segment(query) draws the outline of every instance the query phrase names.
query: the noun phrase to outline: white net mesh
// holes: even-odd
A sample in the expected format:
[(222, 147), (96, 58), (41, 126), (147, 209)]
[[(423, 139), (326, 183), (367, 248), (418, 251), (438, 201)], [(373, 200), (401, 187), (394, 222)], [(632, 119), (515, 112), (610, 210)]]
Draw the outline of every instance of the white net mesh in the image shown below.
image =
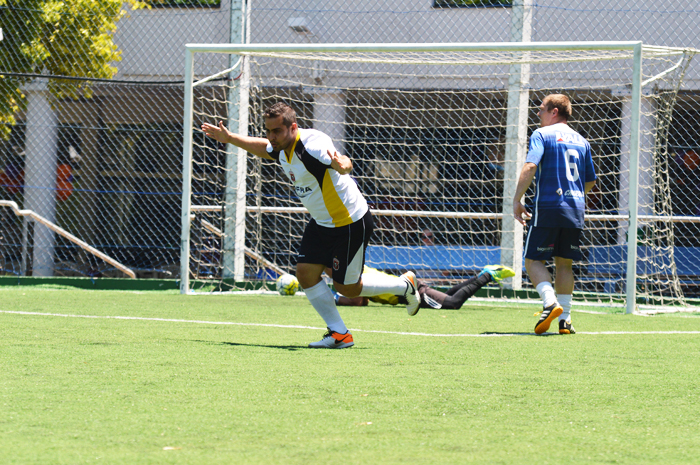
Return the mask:
[[(596, 62), (610, 60), (633, 59), (633, 50), (622, 43), (612, 45), (594, 42), (580, 43), (561, 43), (559, 49), (555, 49), (549, 44), (509, 44), (508, 48), (500, 44), (423, 44), (383, 44), (375, 47), (375, 51), (366, 51), (366, 46), (355, 44), (318, 45), (304, 48), (287, 44), (279, 47), (262, 45), (249, 47), (239, 55), (245, 56), (283, 58), (285, 59), (361, 63), (376, 63), (448, 65), (465, 64), (485, 65), (492, 64), (511, 64), (518, 61), (533, 64), (543, 63)], [(677, 47), (662, 47), (642, 45), (645, 58), (679, 56), (690, 50)]]
[[(556, 51), (332, 52), (247, 52), (241, 66), (223, 80), (206, 82), (194, 88), (191, 249), (189, 273), (194, 287), (217, 289), (246, 286), (245, 282), (270, 280), (282, 272), (293, 272), (296, 248), (309, 218), (276, 163), (249, 156), (246, 169), (245, 272), (232, 270), (234, 253), (235, 199), (225, 193), (233, 178), (231, 160), (236, 152), (205, 137), (199, 129), (200, 123), (237, 120), (242, 99), (248, 126), (243, 132), (264, 138), (263, 109), (280, 100), (296, 109), (300, 127), (319, 129), (332, 137), (338, 151), (353, 158), (353, 175), (375, 213), (375, 234), (367, 253), (368, 265), (397, 273), (410, 269), (434, 284), (448, 284), (493, 263), (521, 264), (523, 233), (510, 222), (512, 193), (527, 149), (527, 135), (538, 127), (537, 110), (544, 95), (563, 92), (573, 100), (573, 119), (568, 123), (591, 143), (599, 181), (588, 199), (583, 261), (575, 264), (577, 294), (593, 302), (624, 302), (629, 217), (630, 159), (633, 117), (632, 106), (633, 58), (631, 50), (567, 50)], [(693, 53), (680, 49), (644, 47), (640, 127), (637, 288), (642, 302), (665, 305), (683, 302), (683, 284), (674, 252), (674, 232), (669, 187), (669, 128), (683, 75)], [(522, 272), (506, 285), (514, 290), (531, 286)], [(200, 56), (205, 61), (208, 53), (195, 54), (195, 73)], [(524, 103), (508, 105), (516, 93)]]

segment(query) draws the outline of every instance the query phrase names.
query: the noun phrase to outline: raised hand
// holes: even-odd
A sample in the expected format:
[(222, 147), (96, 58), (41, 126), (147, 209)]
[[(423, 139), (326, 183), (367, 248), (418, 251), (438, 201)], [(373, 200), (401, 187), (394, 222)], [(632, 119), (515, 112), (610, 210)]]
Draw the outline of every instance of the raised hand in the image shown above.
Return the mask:
[(224, 143), (229, 143), (229, 136), (230, 132), (228, 130), (224, 125), (223, 122), (219, 122), (218, 127), (207, 123), (203, 123), (201, 127), (202, 131), (208, 136), (213, 138), (218, 141)]
[(327, 152), (331, 160), (331, 167), (336, 170), (340, 174), (349, 174), (352, 170), (352, 162), (347, 156), (339, 154), (337, 151), (331, 152), (329, 149)]

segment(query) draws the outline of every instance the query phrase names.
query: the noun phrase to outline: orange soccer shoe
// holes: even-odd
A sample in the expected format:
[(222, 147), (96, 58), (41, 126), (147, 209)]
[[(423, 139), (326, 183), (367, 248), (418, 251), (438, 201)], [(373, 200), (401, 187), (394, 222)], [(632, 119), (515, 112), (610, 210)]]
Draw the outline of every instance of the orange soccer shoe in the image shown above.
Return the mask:
[(349, 331), (344, 334), (338, 333), (327, 328), (327, 332), (320, 341), (308, 344), (310, 348), (333, 349), (340, 349), (353, 346), (354, 343), (352, 335)]
[(572, 324), (570, 319), (566, 320), (567, 321), (561, 320), (559, 322), (559, 334), (575, 334), (575, 330)]
[(563, 313), (563, 309), (559, 303), (555, 302), (555, 303), (543, 309), (539, 320), (535, 327), (535, 333), (540, 334), (545, 333), (549, 328), (552, 322), (558, 319), (558, 317)]

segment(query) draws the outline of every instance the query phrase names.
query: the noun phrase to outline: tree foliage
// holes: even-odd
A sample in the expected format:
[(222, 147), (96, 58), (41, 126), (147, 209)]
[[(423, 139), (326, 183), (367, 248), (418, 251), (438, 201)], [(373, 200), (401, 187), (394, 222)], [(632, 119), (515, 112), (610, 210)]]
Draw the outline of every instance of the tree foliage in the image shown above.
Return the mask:
[[(122, 0), (0, 0), (0, 24), (3, 29), (4, 40), (0, 44), (0, 137), (7, 137), (10, 132), (10, 126), (16, 123), (15, 115), (26, 107), (26, 100), (21, 88), (34, 77), (10, 76), (1, 73), (42, 74), (110, 79), (116, 74), (117, 69), (113, 64), (121, 60), (121, 54), (113, 40), (117, 22), (126, 15)], [(56, 99), (90, 97), (90, 84), (86, 81), (50, 79), (49, 90)], [(136, 0), (126, 0), (127, 5), (133, 9), (148, 7), (147, 2)]]

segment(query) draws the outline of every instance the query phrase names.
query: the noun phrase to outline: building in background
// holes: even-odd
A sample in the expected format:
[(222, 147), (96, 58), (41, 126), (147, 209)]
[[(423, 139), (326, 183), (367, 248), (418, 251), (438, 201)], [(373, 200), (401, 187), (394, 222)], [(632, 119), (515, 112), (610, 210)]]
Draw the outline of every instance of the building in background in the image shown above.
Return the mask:
[[(113, 83), (95, 83), (93, 98), (59, 102), (55, 107), (58, 127), (56, 164), (70, 167), (72, 195), (56, 201), (55, 220), (60, 226), (137, 271), (140, 277), (176, 277), (179, 271), (184, 47), (185, 43), (228, 43), (239, 31), (231, 26), (242, 14), (237, 0), (164, 0), (149, 10), (134, 11), (119, 22), (115, 40), (124, 54)], [(511, 37), (511, 1), (431, 0), (381, 0), (348, 2), (336, 0), (300, 0), (291, 5), (269, 0), (248, 0), (250, 43), (507, 42)], [(473, 161), (441, 173), (439, 153), (420, 161), (430, 168), (415, 171), (415, 182), (391, 184), (397, 160), (409, 160), (413, 153), (399, 144), (388, 160), (372, 155), (390, 139), (416, 137), (376, 127), (371, 119), (389, 116), (355, 111), (324, 118), (343, 144), (342, 149), (356, 158), (374, 161), (358, 166), (358, 176), (368, 179), (363, 187), (376, 208), (427, 209), (462, 179), (480, 180), (463, 185), (468, 198), (488, 198), (504, 175), (482, 168), (493, 161), (494, 147), (503, 147), (503, 130), (461, 131), (436, 130), (423, 122), (417, 129), (424, 144), (449, 140), (458, 150), (456, 157)], [(543, 0), (532, 6), (531, 41), (641, 40), (648, 44), (700, 48), (700, 38), (693, 32), (700, 17), (700, 7), (693, 1), (678, 2), (671, 8), (652, 0), (609, 2), (597, 0), (586, 2)], [(687, 71), (668, 139), (674, 155), (700, 149), (700, 63), (696, 60)], [(498, 243), (487, 220), (468, 228), (479, 233), (454, 234), (439, 225), (404, 220), (385, 225), (381, 234), (388, 242), (418, 244), (423, 228), (433, 229), (436, 241), (483, 246)], [(0, 240), (5, 272), (32, 274), (30, 243), (20, 221), (3, 210)], [(24, 115), (19, 115), (20, 122), (0, 153), (0, 198), (23, 202), (24, 191), (17, 182), (23, 167)], [(122, 274), (58, 237), (54, 245), (55, 275), (118, 276)], [(594, 128), (611, 136), (593, 149), (601, 163), (619, 163), (620, 141), (614, 138), (620, 127)], [(600, 182), (607, 187), (596, 205), (603, 212), (618, 211), (619, 180), (604, 174)], [(575, 102), (580, 110), (599, 115), (596, 121), (619, 119), (623, 108), (613, 100), (606, 106), (594, 105), (582, 98)], [(687, 247), (700, 247), (697, 223), (681, 225), (677, 235)], [(227, 68), (227, 57), (221, 55), (201, 64), (197, 71), (204, 76)], [(317, 96), (295, 94), (295, 98), (306, 102), (300, 114), (313, 121)], [(478, 212), (501, 211), (496, 199), (459, 207)], [(688, 190), (682, 202), (676, 197), (675, 204), (700, 203)], [(411, 179), (413, 171), (403, 163), (400, 176)], [(490, 117), (498, 122), (505, 114), (496, 109)], [(492, 106), (502, 109), (505, 105), (502, 94)], [(260, 131), (259, 122), (251, 121), (251, 131)], [(530, 116), (530, 126), (536, 127), (534, 108)], [(581, 123), (583, 133), (596, 123)], [(55, 184), (30, 188), (57, 189)], [(202, 176), (217, 176), (214, 171), (198, 173)], [(462, 105), (458, 99), (445, 105)], [(212, 94), (213, 102), (222, 97)]]

